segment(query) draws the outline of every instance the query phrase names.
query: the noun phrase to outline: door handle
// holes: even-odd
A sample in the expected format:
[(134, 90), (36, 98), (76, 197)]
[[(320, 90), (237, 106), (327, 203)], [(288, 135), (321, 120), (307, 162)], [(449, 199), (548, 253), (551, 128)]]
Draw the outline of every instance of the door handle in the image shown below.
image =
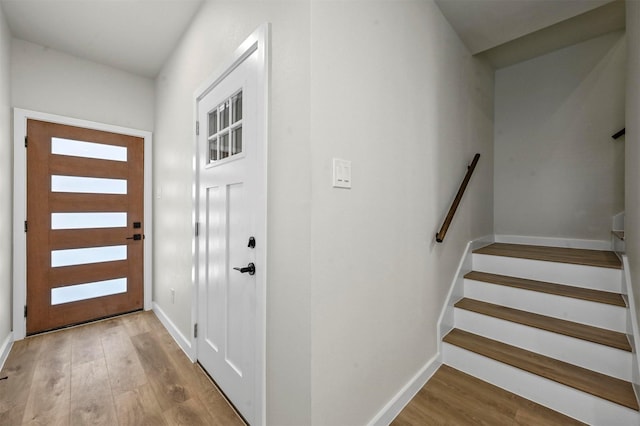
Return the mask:
[(238, 271), (242, 273), (249, 273), (249, 275), (254, 275), (256, 270), (255, 267), (254, 263), (250, 263), (246, 266), (248, 267), (234, 267), (233, 269)]
[(131, 240), (141, 240), (142, 238), (142, 234), (135, 234), (131, 237), (127, 237), (126, 239)]

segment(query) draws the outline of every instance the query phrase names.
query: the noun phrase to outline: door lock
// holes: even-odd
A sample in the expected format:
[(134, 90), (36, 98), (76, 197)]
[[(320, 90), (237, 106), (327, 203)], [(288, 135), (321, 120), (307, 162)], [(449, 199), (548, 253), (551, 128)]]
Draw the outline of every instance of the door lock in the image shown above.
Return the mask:
[(130, 240), (134, 240), (137, 241), (142, 239), (142, 234), (135, 234), (131, 237), (127, 237), (126, 239)]
[(249, 273), (249, 275), (254, 275), (256, 271), (254, 263), (250, 263), (246, 266), (248, 267), (234, 267), (233, 269), (238, 271), (242, 273)]

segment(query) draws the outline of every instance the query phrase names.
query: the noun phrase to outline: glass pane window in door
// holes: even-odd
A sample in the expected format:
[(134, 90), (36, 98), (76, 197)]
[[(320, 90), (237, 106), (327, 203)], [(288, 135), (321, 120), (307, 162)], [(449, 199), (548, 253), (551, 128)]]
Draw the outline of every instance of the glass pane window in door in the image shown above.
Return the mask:
[(209, 124), (208, 135), (211, 136), (216, 134), (218, 129), (217, 130), (217, 125), (218, 119), (217, 121), (218, 116), (217, 109), (209, 113)]
[(51, 289), (51, 305), (55, 305), (94, 298), (117, 294), (126, 293), (127, 289), (127, 278), (114, 279), (67, 286), (55, 288)]
[(218, 160), (218, 138), (214, 136), (214, 137), (209, 140), (209, 163), (213, 162)]
[(127, 179), (122, 179), (96, 178), (88, 177), (66, 176), (58, 175), (51, 175), (51, 191), (56, 192), (106, 194), (127, 194)]
[(242, 119), (242, 91), (241, 91), (233, 97), (231, 101), (232, 107), (232, 123), (236, 123)]
[(222, 130), (228, 127), (229, 125), (229, 100), (227, 100), (219, 107), (220, 111), (220, 130)]
[(220, 136), (220, 157), (218, 158), (222, 159), (226, 158), (230, 155), (229, 136), (229, 135), (230, 134), (226, 133)]
[(127, 160), (127, 147), (117, 146), (105, 144), (73, 140), (53, 137), (51, 140), (51, 153), (59, 155), (108, 160), (126, 162)]
[(127, 260), (127, 245), (121, 245), (119, 246), (110, 246), (96, 247), (77, 249), (73, 249), (51, 250), (51, 267), (57, 267), (78, 265), (114, 261)]
[(127, 226), (127, 212), (101, 212), (97, 213), (91, 212), (73, 213), (51, 213), (51, 230), (74, 229), (109, 228), (119, 228)]
[(237, 154), (242, 152), (242, 127), (240, 126), (232, 131), (232, 155)]

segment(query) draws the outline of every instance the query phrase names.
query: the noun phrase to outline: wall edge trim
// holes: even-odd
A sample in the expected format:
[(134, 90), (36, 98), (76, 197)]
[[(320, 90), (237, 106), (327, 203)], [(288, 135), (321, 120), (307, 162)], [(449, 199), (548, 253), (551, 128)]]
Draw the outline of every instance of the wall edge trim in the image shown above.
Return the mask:
[(437, 353), (403, 386), (397, 394), (393, 396), (377, 414), (367, 424), (370, 426), (385, 426), (390, 424), (395, 418), (413, 398), (434, 374), (442, 364), (440, 353)]
[(14, 339), (13, 332), (10, 332), (0, 347), (0, 370), (2, 370), (7, 359), (11, 349), (13, 345)]
[(537, 245), (542, 246), (561, 247), (582, 249), (605, 250), (612, 250), (611, 240), (594, 240), (567, 238), (544, 237), (530, 236), (513, 235), (495, 234), (495, 242), (501, 243), (518, 244)]
[(163, 325), (178, 345), (192, 362), (196, 362), (197, 358), (191, 341), (184, 335), (156, 302), (153, 302), (153, 311)]

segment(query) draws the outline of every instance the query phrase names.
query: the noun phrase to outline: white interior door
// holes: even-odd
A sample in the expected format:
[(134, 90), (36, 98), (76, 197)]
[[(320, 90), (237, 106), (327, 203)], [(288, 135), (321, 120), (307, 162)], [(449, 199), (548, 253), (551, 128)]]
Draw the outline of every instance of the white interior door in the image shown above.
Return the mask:
[(253, 424), (256, 417), (256, 335), (259, 322), (256, 311), (256, 287), (264, 273), (264, 265), (259, 262), (258, 250), (264, 250), (263, 232), (259, 228), (264, 219), (259, 216), (263, 210), (258, 203), (264, 202), (262, 175), (264, 158), (257, 139), (256, 108), (257, 54), (253, 53), (215, 84), (211, 91), (198, 102), (199, 133), (198, 138), (198, 218), (199, 226), (198, 249), (198, 358), (200, 362), (247, 421)]

